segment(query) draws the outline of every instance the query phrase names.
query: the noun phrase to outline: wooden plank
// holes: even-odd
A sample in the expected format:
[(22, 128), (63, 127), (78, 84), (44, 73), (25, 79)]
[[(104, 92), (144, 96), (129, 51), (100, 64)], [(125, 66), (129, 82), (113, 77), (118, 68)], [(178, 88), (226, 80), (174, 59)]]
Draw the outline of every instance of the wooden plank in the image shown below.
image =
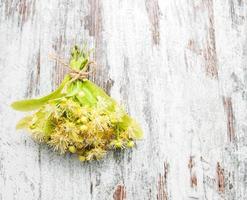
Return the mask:
[[(200, 199), (246, 199), (246, 141), (245, 137), (246, 127), (246, 63), (246, 3), (240, 0), (223, 2), (218, 0), (167, 0), (105, 1), (95, 0), (85, 1), (59, 0), (55, 1), (41, 0), (0, 0), (0, 67), (1, 75), (0, 86), (1, 90), (0, 107), (0, 199), (37, 199), (41, 200), (70, 199), (93, 199), (136, 200), (155, 199), (159, 200)], [(123, 152), (110, 152), (104, 160), (83, 164), (69, 155), (65, 156), (58, 155), (45, 146), (34, 143), (26, 132), (16, 133), (14, 125), (23, 114), (12, 111), (8, 105), (14, 100), (46, 94), (57, 87), (67, 71), (56, 62), (49, 60), (48, 53), (54, 53), (68, 60), (70, 48), (76, 43), (81, 45), (83, 41), (87, 41), (89, 46), (96, 48), (92, 58), (98, 63), (95, 74), (89, 77), (125, 106), (128, 112), (140, 121), (145, 133), (144, 139), (137, 143), (137, 148)]]

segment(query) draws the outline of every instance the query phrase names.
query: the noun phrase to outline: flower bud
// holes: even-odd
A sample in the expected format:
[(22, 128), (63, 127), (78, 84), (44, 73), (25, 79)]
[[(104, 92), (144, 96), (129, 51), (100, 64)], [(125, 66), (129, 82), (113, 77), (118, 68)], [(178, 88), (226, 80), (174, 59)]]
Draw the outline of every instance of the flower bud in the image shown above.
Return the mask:
[(132, 148), (134, 146), (134, 142), (132, 141), (128, 141), (126, 145), (128, 148)]
[(69, 146), (69, 150), (71, 153), (75, 153), (76, 151), (76, 150), (75, 146)]
[(117, 148), (121, 148), (122, 146), (122, 142), (118, 140), (114, 142), (115, 147)]
[(86, 158), (85, 156), (80, 156), (82, 155), (78, 156), (78, 159), (83, 162), (84, 160), (85, 162)]

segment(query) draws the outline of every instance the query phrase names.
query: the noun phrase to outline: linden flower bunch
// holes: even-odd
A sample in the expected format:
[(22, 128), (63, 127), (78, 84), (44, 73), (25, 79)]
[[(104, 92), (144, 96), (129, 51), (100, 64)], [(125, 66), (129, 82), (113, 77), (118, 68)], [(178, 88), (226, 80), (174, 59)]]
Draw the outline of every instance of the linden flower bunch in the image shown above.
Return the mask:
[(96, 159), (101, 159), (109, 150), (116, 149), (132, 148), (135, 145), (134, 140), (142, 138), (142, 130), (135, 120), (128, 115), (121, 106), (120, 106), (99, 87), (81, 75), (85, 75), (89, 62), (89, 54), (86, 50), (81, 50), (77, 47), (74, 47), (71, 54), (70, 67), (72, 72), (65, 77), (59, 88), (47, 96), (37, 99), (25, 100), (14, 102), (12, 105), (13, 108), (20, 111), (26, 111), (37, 110), (36, 112), (20, 120), (17, 125), (17, 129), (27, 129), (36, 141), (47, 144), (55, 150), (63, 154), (68, 152), (78, 155), (79, 160), (84, 161), (88, 161)]

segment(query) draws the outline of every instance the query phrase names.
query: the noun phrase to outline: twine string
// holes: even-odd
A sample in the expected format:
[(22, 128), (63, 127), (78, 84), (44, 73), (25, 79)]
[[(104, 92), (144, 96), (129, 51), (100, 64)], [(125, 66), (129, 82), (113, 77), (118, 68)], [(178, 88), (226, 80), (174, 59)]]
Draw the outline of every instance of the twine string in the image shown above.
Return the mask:
[[(90, 61), (86, 63), (86, 65), (82, 68), (84, 69), (80, 70), (72, 69), (67, 62), (63, 59), (55, 55), (51, 54), (49, 54), (49, 58), (50, 58), (56, 61), (66, 67), (69, 71), (68, 73), (71, 78), (72, 78), (71, 80), (72, 82), (76, 80), (80, 80), (82, 81), (87, 78), (88, 78), (89, 74), (93, 73), (91, 72), (93, 71), (88, 71), (88, 70), (91, 65), (96, 66), (96, 63), (94, 61)], [(93, 72), (95, 72), (94, 70)], [(95, 71), (95, 68), (94, 69)]]

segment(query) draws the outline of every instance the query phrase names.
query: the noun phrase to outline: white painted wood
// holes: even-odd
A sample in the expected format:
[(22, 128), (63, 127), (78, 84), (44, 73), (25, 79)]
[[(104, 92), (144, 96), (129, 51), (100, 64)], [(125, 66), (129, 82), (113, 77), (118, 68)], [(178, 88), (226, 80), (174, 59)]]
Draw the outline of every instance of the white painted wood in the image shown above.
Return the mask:
[[(246, 199), (246, 130), (246, 63), (246, 1), (194, 0), (123, 0), (109, 0), (105, 1), (95, 0), (82, 1), (62, 0), (53, 1), (43, 0), (1, 0), (0, 5), (0, 98), (0, 200), (19, 199), (59, 200), (76, 199), (152, 200), (213, 199)], [(86, 40), (90, 46), (95, 48), (94, 58), (98, 64), (95, 76), (90, 78), (104, 88), (115, 98), (124, 104), (129, 112), (141, 123), (145, 134), (144, 139), (138, 142), (136, 150), (117, 153), (110, 152), (102, 161), (82, 164), (75, 158), (68, 155), (64, 157), (56, 154), (46, 147), (34, 143), (26, 132), (17, 132), (14, 125), (24, 114), (13, 111), (8, 105), (14, 100), (43, 95), (48, 93), (58, 86), (66, 71), (48, 58), (48, 53), (55, 53), (68, 59), (70, 48), (75, 44)]]

